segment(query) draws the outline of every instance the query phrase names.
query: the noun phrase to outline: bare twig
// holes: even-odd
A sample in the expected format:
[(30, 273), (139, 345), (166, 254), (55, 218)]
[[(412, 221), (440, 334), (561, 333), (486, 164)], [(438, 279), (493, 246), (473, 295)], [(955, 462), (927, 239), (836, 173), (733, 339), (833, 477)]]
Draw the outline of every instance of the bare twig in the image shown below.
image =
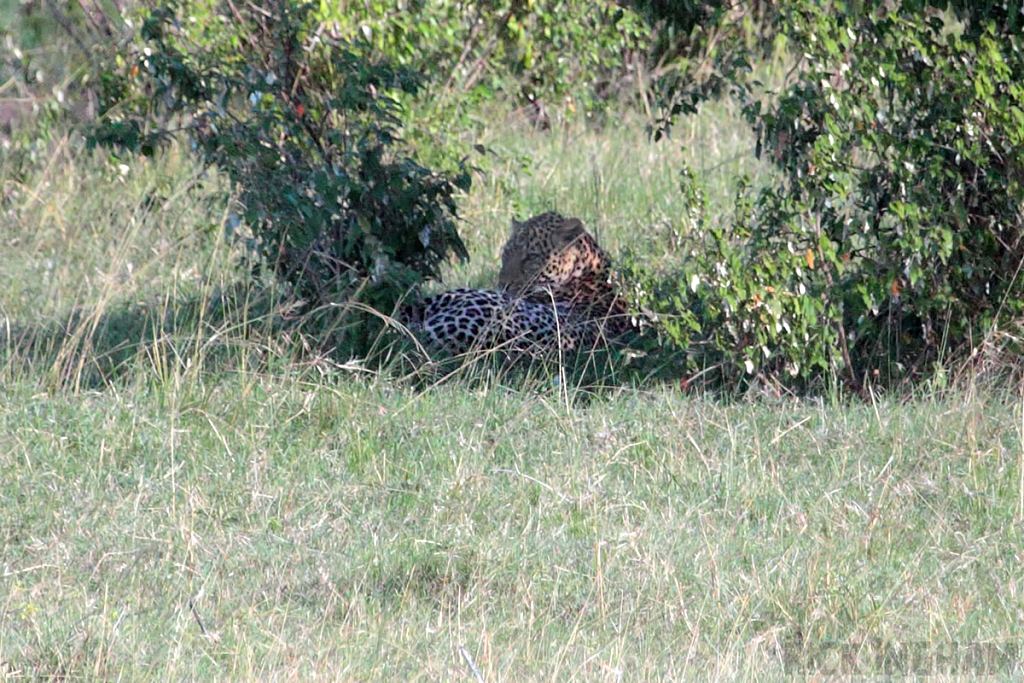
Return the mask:
[(72, 23), (67, 15), (58, 7), (58, 3), (47, 3), (50, 14), (81, 51), (90, 63), (92, 60), (92, 54), (85, 40)]
[(82, 10), (87, 22), (92, 26), (93, 30), (107, 38), (113, 37), (114, 32), (110, 18), (102, 6), (95, 0), (78, 0), (78, 3)]
[[(236, 20), (240, 26), (245, 25), (245, 21), (237, 8), (231, 0), (227, 0), (227, 5)], [(254, 51), (258, 51), (258, 46), (253, 36), (249, 33), (245, 33), (244, 36), (246, 40), (253, 49)]]
[(486, 61), (497, 45), (499, 32), (506, 26), (513, 16), (513, 9), (510, 9), (498, 23), (495, 28), (495, 35), (492, 36), (486, 47), (476, 61), (472, 70), (470, 76), (462, 86), (461, 90), (465, 92), (469, 90), (483, 71)]
[(253, 11), (261, 14), (267, 18), (274, 18), (272, 14), (266, 10), (258, 6), (252, 2), (246, 2), (247, 6)]
[[(847, 384), (859, 398), (865, 399), (863, 385), (857, 376), (850, 356), (847, 338), (845, 332), (845, 327), (841, 318), (836, 325), (837, 334), (840, 344), (840, 350), (848, 372)], [(829, 265), (824, 256), (819, 239), (817, 248), (818, 258), (830, 292), (834, 292), (834, 283)], [(816, 233), (821, 235), (820, 216), (816, 222)]]
[(480, 683), (484, 683), (485, 679), (475, 665), (470, 654), (465, 646), (459, 646), (459, 651), (464, 660), (477, 681)]
[(471, 30), (464, 48), (445, 83), (444, 89), (445, 93), (449, 91), (459, 69), (464, 63), (475, 43), (481, 28), (485, 23), (482, 19), (483, 9), (483, 4), (480, 4)]
[(190, 611), (204, 636), (209, 638), (210, 636), (199, 614), (195, 605), (195, 598), (190, 596), (188, 604)]

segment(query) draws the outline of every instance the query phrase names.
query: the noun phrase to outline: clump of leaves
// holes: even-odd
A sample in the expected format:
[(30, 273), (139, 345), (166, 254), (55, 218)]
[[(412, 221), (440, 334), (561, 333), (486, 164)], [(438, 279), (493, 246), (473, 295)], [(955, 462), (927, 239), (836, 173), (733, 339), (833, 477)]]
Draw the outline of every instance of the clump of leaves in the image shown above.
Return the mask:
[[(399, 137), (400, 111), (393, 93), (416, 94), (421, 84), (417, 74), (368, 57), (366, 46), (329, 38), (315, 18), (312, 5), (291, 0), (262, 3), (170, 2), (144, 15), (136, 40), (120, 51), (115, 66), (103, 74), (103, 122), (90, 132), (89, 143), (151, 156), (172, 138), (185, 136), (204, 162), (227, 174), (237, 192), (241, 220), (251, 228), (261, 267), (269, 267), (310, 303), (355, 301), (390, 314), (400, 298), (425, 278), (437, 277), (440, 264), (452, 254), (464, 259), (469, 257), (456, 229), (455, 192), (469, 188), (470, 176), (464, 168), (453, 175), (437, 173), (420, 165)], [(375, 316), (364, 315), (351, 344), (364, 350)]]
[[(696, 232), (701, 243), (673, 291), (675, 306), (696, 313), (703, 339), (713, 339), (733, 377), (759, 372), (802, 383), (832, 373), (857, 391), (866, 380), (885, 383), (912, 381), (952, 359), (970, 357), (986, 334), (1024, 314), (1024, 286), (1020, 274), (1024, 250), (1024, 163), (1019, 151), (1024, 140), (1024, 57), (1013, 16), (990, 11), (1000, 3), (955, 4), (954, 13), (922, 12), (919, 2), (868, 3), (862, 12), (838, 12), (810, 0), (781, 7), (779, 20), (795, 54), (803, 55), (793, 83), (775, 99), (747, 99), (744, 113), (759, 135), (758, 150), (782, 170), (784, 182), (756, 193), (741, 191), (736, 215), (726, 227), (710, 225)], [(690, 344), (690, 333), (670, 335), (680, 344)], [(672, 299), (662, 298), (662, 309), (673, 310)]]
[(436, 0), (406, 3), (402, 11), (395, 11), (394, 2), (324, 3), (321, 16), (344, 34), (367, 36), (379, 53), (428, 75), (435, 95), (441, 98), (454, 94), (458, 104), (503, 93), (551, 103), (561, 100), (576, 101), (588, 110), (598, 106), (600, 100), (606, 99), (634, 66), (633, 61), (646, 52), (650, 36), (636, 12), (613, 0), (495, 0), (488, 2), (468, 3), (457, 0)]

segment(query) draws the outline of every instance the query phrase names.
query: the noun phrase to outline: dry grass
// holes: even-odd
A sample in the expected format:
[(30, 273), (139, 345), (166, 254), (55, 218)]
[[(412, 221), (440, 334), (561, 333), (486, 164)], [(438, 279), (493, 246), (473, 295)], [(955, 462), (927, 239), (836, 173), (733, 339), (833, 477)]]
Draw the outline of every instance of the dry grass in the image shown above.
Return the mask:
[[(819, 674), (822, 648), (875, 643), (1015, 643), (1021, 624), (1024, 406), (1020, 396), (968, 386), (903, 402), (796, 401), (757, 396), (730, 404), (652, 384), (587, 393), (542, 370), (524, 379), (496, 373), (419, 388), (313, 355), (298, 363), (271, 304), (248, 299), (223, 238), (216, 177), (200, 180), (180, 157), (121, 171), (82, 156), (61, 158), (16, 191), (0, 217), (0, 320), (6, 329), (0, 376), (0, 671), (6, 679), (386, 680), (586, 681), (788, 679), (803, 663)], [(613, 251), (638, 244), (656, 258), (681, 222), (674, 196), (679, 160), (685, 156), (708, 183), (711, 206), (726, 212), (730, 191), (720, 170), (746, 144), (738, 127), (713, 112), (695, 124), (689, 149), (647, 145), (638, 123), (549, 135), (494, 131), (484, 143), (510, 158), (530, 153), (533, 165), (494, 164), (463, 203), (473, 263), (450, 270), (447, 285), (489, 283), (510, 217), (553, 208), (584, 217)], [(857, 671), (876, 675), (885, 663), (875, 659)]]

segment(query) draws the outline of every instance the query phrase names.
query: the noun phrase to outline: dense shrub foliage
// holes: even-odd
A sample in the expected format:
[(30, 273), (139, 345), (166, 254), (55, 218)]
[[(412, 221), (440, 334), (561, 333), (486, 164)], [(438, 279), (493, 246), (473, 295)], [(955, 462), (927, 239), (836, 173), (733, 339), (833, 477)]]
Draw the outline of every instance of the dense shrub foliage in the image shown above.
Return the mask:
[[(639, 303), (657, 315), (658, 341), (680, 348), (730, 382), (761, 374), (799, 385), (837, 376), (859, 392), (865, 381), (895, 383), (918, 379), (953, 359), (967, 358), (1022, 314), (1024, 86), (1020, 1), (917, 0), (708, 2), (536, 0), (322, 3), (179, 0), (108, 13), (105, 24), (73, 5), (27, 3), (25, 34), (38, 40), (39, 7), (49, 7), (59, 26), (69, 26), (78, 89), (96, 99), (91, 143), (150, 155), (174, 135), (191, 143), (204, 164), (214, 165), (232, 179), (241, 208), (234, 223), (250, 229), (258, 258), (309, 301), (360, 301), (385, 312), (451, 255), (467, 254), (455, 228), (457, 191), (470, 181), (458, 157), (474, 140), (458, 135), (482, 102), (502, 95), (514, 108), (528, 102), (538, 124), (547, 123), (543, 105), (590, 111), (606, 100), (641, 106), (658, 138), (681, 116), (722, 95), (735, 96), (757, 139), (756, 154), (775, 166), (777, 183), (757, 188), (741, 178), (731, 216), (707, 216), (699, 180), (683, 168), (681, 184), (689, 210), (676, 241), (686, 256), (673, 274), (651, 272), (638, 257), (626, 264), (625, 283)], [(28, 167), (40, 160), (46, 137), (28, 132), (8, 138), (4, 162)], [(768, 92), (751, 76), (758, 61), (777, 49), (791, 66), (777, 92)], [(6, 40), (3, 82), (31, 89), (31, 57)], [(69, 98), (55, 90), (48, 101), (37, 92), (42, 134), (58, 125)], [(451, 173), (434, 173), (416, 161), (424, 155)], [(416, 157), (399, 133), (422, 144)], [(445, 136), (418, 135), (443, 128)]]
[(416, 93), (421, 80), (416, 73), (365, 57), (366, 46), (325, 37), (310, 5), (283, 0), (258, 7), (219, 6), (222, 21), (190, 21), (191, 2), (169, 4), (146, 14), (135, 41), (118, 54), (119, 67), (104, 74), (101, 124), (91, 131), (91, 143), (151, 155), (169, 138), (186, 136), (202, 159), (230, 177), (238, 193), (241, 220), (251, 229), (261, 264), (268, 265), (301, 295), (312, 302), (357, 300), (389, 314), (402, 295), (425, 278), (437, 277), (439, 264), (451, 254), (468, 256), (456, 230), (455, 191), (469, 187), (468, 172), (449, 177), (420, 166), (398, 136), (400, 113), (390, 92)]
[(649, 31), (637, 14), (628, 7), (610, 0), (494, 0), (472, 3), (443, 0), (375, 1), (324, 5), (319, 16), (340, 35), (367, 39), (381, 56), (425, 75), (436, 96), (455, 96), (459, 102), (490, 99), (499, 94), (534, 102), (579, 102), (585, 109), (614, 94), (650, 45)]
[[(858, 389), (866, 378), (893, 381), (919, 377), (939, 362), (972, 354), (994, 327), (1020, 316), (1024, 172), (1020, 151), (1024, 138), (1024, 52), (1014, 24), (994, 20), (988, 5), (963, 6), (961, 16), (909, 3), (895, 9), (885, 3), (860, 3), (861, 11), (840, 11), (846, 3), (793, 2), (781, 7), (777, 25), (801, 61), (793, 79), (776, 97), (756, 97), (746, 89), (745, 114), (759, 135), (758, 150), (783, 173), (782, 183), (753, 194), (741, 190), (734, 218), (725, 223), (704, 222), (685, 273), (655, 306), (670, 314), (696, 316), (701, 338), (722, 355), (728, 373), (756, 372), (806, 380), (831, 371)], [(685, 347), (694, 341), (689, 326), (668, 335)]]
[(756, 0), (738, 3), (727, 0), (630, 0), (630, 4), (642, 16), (652, 32), (648, 54), (650, 83), (650, 99), (654, 102), (652, 128), (656, 140), (668, 133), (678, 116), (696, 113), (701, 103), (721, 97), (744, 87), (757, 60), (774, 59), (779, 51), (775, 39), (779, 36), (777, 23), (779, 3), (772, 0)]

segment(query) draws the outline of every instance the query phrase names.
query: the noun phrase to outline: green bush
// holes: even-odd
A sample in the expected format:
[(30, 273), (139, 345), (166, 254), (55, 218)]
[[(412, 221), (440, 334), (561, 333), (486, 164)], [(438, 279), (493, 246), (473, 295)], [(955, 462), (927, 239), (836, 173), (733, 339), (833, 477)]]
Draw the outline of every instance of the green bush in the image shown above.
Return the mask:
[(859, 390), (865, 379), (889, 383), (917, 379), (949, 359), (969, 357), (993, 328), (1019, 317), (1022, 311), (1024, 164), (1020, 152), (1024, 137), (1024, 52), (1012, 16), (991, 3), (962, 4), (959, 15), (907, 1), (895, 9), (881, 2), (827, 5), (809, 1), (786, 4), (777, 18), (793, 54), (802, 56), (794, 82), (776, 97), (746, 98), (744, 112), (759, 135), (758, 150), (783, 172), (783, 182), (756, 193), (741, 192), (735, 218), (725, 227), (706, 226), (696, 233), (700, 244), (671, 293), (649, 305), (669, 315), (685, 310), (697, 317), (701, 332), (669, 334), (680, 346), (710, 340), (733, 377), (759, 372), (802, 383), (832, 373)]
[[(416, 94), (422, 80), (411, 71), (367, 58), (367, 46), (326, 37), (311, 5), (290, 0), (276, 0), (261, 6), (211, 2), (172, 2), (145, 14), (135, 40), (117, 54), (117, 66), (103, 74), (102, 123), (90, 132), (90, 143), (150, 155), (173, 137), (188, 140), (203, 162), (228, 175), (236, 189), (241, 219), (251, 230), (260, 260), (309, 302), (358, 302), (390, 314), (401, 297), (424, 278), (437, 277), (439, 265), (453, 253), (465, 259), (468, 255), (456, 229), (455, 192), (469, 187), (467, 171), (449, 177), (420, 166), (399, 137), (401, 111), (391, 93)], [(357, 314), (349, 343), (354, 350), (365, 349), (372, 334), (373, 315)]]
[(87, 16), (80, 3), (32, 2), (0, 3), (0, 170), (6, 183), (23, 184), (30, 174), (52, 162), (54, 153), (65, 133), (74, 123), (90, 117), (93, 111), (88, 85), (93, 47), (98, 43), (110, 44), (119, 27), (119, 19), (115, 13), (98, 8)]
[(632, 65), (631, 60), (645, 53), (649, 43), (649, 31), (634, 11), (611, 0), (496, 0), (476, 3), (436, 0), (429, 2), (387, 2), (377, 1), (323, 5), (320, 17), (349, 39), (365, 38), (382, 57), (427, 75), (433, 95), (442, 99), (450, 95), (472, 101), (492, 98), (498, 92), (515, 99), (559, 101), (569, 97), (588, 109), (607, 96)]

